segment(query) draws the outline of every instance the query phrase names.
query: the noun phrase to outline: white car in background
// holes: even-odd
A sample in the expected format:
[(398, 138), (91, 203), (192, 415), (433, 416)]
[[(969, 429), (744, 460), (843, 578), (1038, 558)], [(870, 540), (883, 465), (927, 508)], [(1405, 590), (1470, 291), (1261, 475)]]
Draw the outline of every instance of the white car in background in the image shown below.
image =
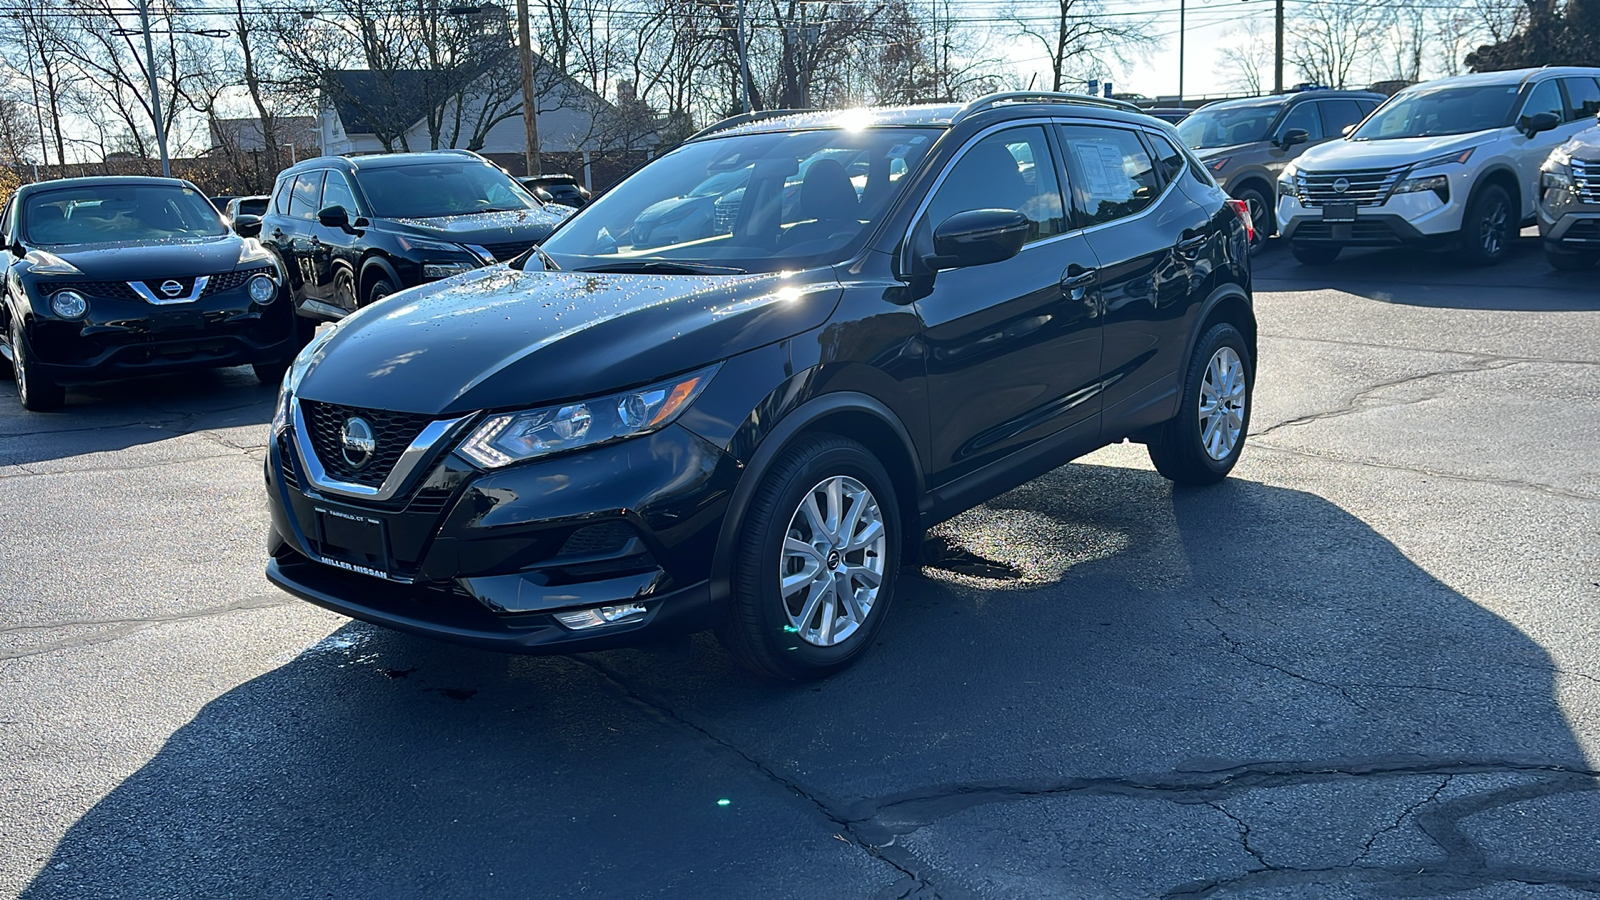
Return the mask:
[(1488, 266), (1504, 259), (1521, 226), (1534, 222), (1540, 182), (1540, 167), (1553, 149), (1594, 122), (1583, 110), (1600, 101), (1600, 68), (1546, 67), (1460, 76), (1413, 86), (1395, 95), (1346, 137), (1311, 148), (1284, 169), (1278, 181), (1278, 224), (1298, 261), (1309, 264), (1331, 263), (1345, 247), (1456, 246), (1467, 263)]

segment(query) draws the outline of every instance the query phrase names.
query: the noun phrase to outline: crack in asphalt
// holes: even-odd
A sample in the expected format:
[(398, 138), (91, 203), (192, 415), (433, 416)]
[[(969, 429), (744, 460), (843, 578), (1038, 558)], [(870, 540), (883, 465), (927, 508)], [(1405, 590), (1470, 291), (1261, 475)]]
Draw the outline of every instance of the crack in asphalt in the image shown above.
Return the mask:
[(90, 474), (101, 474), (136, 471), (178, 465), (186, 465), (209, 460), (256, 457), (264, 448), (254, 448), (252, 449), (240, 449), (235, 452), (222, 453), (143, 463), (136, 463), (120, 466), (91, 467), (53, 471), (39, 471), (25, 470), (21, 473), (0, 475), (0, 480), (9, 480), (30, 477), (71, 476)]
[(1352, 861), (1352, 865), (1360, 862), (1369, 856), (1378, 840), (1401, 827), (1405, 820), (1421, 808), (1436, 799), (1454, 780), (1454, 774), (1446, 774), (1428, 795), (1409, 805), (1397, 816), (1393, 822), (1374, 833), (1364, 844), (1361, 853)]
[(1459, 355), (1506, 361), (1557, 365), (1600, 366), (1600, 360), (1569, 359), (1563, 358), (1518, 356), (1466, 350), (1458, 350), (1435, 347), (1419, 347), (1382, 343), (1299, 336), (1266, 332), (1260, 332), (1259, 337), (1277, 340), (1325, 344), (1369, 349), (1390, 350), (1435, 355)]
[[(1347, 702), (1358, 709), (1365, 711), (1365, 706), (1352, 696), (1343, 685), (1311, 677), (1280, 665), (1257, 658), (1245, 651), (1243, 643), (1229, 634), (1214, 618), (1207, 616), (1203, 619), (1214, 628), (1225, 644), (1228, 652), (1251, 663), (1280, 673), (1300, 681), (1333, 690)], [(1213, 597), (1211, 601), (1226, 612), (1232, 612)]]
[(227, 604), (196, 610), (159, 616), (122, 618), (99, 620), (72, 620), (9, 626), (0, 629), (0, 635), (17, 634), (71, 628), (94, 628), (105, 629), (76, 639), (15, 650), (0, 650), (0, 661), (38, 656), (63, 650), (79, 648), (110, 642), (159, 625), (173, 624), (239, 612), (295, 605), (299, 601), (282, 594), (260, 594)]
[(668, 705), (645, 696), (604, 665), (586, 655), (573, 655), (572, 659), (590, 668), (636, 703), (699, 734), (719, 746), (743, 759), (765, 777), (812, 804), (822, 815), (841, 829), (849, 843), (890, 866), (904, 876), (888, 887), (880, 896), (886, 898), (927, 898), (952, 896), (947, 892), (937, 891), (924, 875), (916, 871), (922, 864), (915, 856), (889, 842), (879, 844), (865, 840), (856, 832), (856, 824), (831, 803), (730, 741), (682, 715)]
[(1348, 400), (1337, 408), (1307, 414), (1280, 422), (1250, 433), (1251, 438), (1263, 437), (1280, 430), (1332, 419), (1370, 410), (1413, 405), (1437, 398), (1438, 394), (1407, 400), (1375, 400), (1372, 395), (1382, 391), (1445, 376), (1475, 373), (1502, 369), (1526, 363), (1520, 360), (1504, 360), (1477, 354), (1458, 354), (1451, 350), (1452, 355), (1465, 355), (1472, 357), (1467, 364), (1460, 367), (1436, 370), (1393, 379), (1372, 385), (1357, 392)]
[(1262, 868), (1267, 869), (1273, 868), (1260, 851), (1251, 846), (1249, 838), (1251, 833), (1250, 826), (1244, 820), (1227, 809), (1222, 803), (1215, 801), (1209, 801), (1205, 804), (1221, 813), (1234, 822), (1239, 832), (1239, 841), (1244, 850), (1260, 864)]
[(1356, 466), (1382, 469), (1471, 484), (1483, 484), (1518, 489), (1524, 489), (1562, 498), (1590, 503), (1600, 503), (1600, 496), (1573, 491), (1541, 483), (1517, 479), (1467, 475), (1437, 471), (1414, 466), (1350, 458), (1334, 454), (1317, 452), (1252, 441), (1251, 448), (1331, 462), (1336, 462)]

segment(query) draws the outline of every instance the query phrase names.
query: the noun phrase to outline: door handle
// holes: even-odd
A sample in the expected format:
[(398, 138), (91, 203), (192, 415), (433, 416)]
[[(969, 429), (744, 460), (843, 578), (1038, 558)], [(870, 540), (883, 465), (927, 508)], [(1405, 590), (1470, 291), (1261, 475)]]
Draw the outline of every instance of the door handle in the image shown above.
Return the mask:
[(276, 228), (271, 232), (271, 236), (275, 239), (281, 240), (284, 236), (284, 233), (281, 228)]
[(1060, 286), (1064, 294), (1074, 302), (1082, 302), (1085, 298), (1089, 289), (1096, 283), (1098, 275), (1097, 269), (1091, 268), (1086, 269), (1074, 263), (1067, 269), (1060, 282)]
[(1208, 240), (1208, 235), (1201, 234), (1178, 241), (1176, 247), (1180, 254), (1187, 258), (1193, 259), (1198, 253)]

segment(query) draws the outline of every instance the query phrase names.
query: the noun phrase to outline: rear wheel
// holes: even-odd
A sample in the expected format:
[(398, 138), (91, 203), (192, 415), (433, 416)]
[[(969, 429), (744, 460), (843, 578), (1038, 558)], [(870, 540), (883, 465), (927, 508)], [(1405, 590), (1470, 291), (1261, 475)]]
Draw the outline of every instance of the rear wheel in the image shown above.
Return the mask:
[(1545, 253), (1549, 265), (1556, 270), (1565, 272), (1584, 271), (1593, 267), (1600, 255), (1594, 252), (1576, 252), (1557, 249), (1546, 246)]
[(1506, 190), (1496, 185), (1490, 185), (1481, 189), (1471, 201), (1463, 218), (1461, 256), (1469, 265), (1484, 266), (1497, 264), (1505, 259), (1518, 230), (1515, 225), (1511, 199)]
[(65, 403), (65, 388), (37, 373), (34, 367), (35, 361), (19, 328), (13, 323), (10, 340), (13, 374), (22, 406), (31, 411), (46, 411), (60, 408)]
[(1343, 249), (1341, 245), (1328, 243), (1320, 243), (1298, 242), (1291, 241), (1291, 251), (1297, 261), (1307, 265), (1325, 265), (1333, 262), (1340, 254)]
[(864, 446), (839, 436), (821, 435), (806, 438), (784, 452), (764, 477), (751, 502), (735, 559), (732, 611), (716, 635), (738, 663), (757, 673), (786, 681), (823, 678), (854, 663), (871, 644), (888, 611), (895, 589), (901, 522), (892, 483), (880, 462)]
[(1200, 340), (1188, 366), (1179, 414), (1165, 424), (1147, 450), (1158, 472), (1176, 483), (1193, 485), (1214, 483), (1226, 477), (1236, 463), (1242, 451), (1248, 431), (1253, 384), (1253, 363), (1242, 333), (1229, 322), (1213, 326)]

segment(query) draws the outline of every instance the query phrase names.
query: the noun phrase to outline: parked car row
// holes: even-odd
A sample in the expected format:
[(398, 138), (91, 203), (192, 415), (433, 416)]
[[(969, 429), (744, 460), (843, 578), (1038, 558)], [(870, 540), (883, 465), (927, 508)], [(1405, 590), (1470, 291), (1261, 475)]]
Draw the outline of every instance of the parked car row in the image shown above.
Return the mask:
[(1468, 264), (1491, 265), (1503, 260), (1522, 227), (1538, 223), (1550, 264), (1563, 271), (1591, 267), (1600, 256), (1600, 143), (1595, 130), (1600, 104), (1600, 68), (1550, 67), (1461, 76), (1411, 86), (1386, 99), (1381, 94), (1317, 91), (1222, 102), (1199, 109), (1176, 126), (1188, 146), (1196, 151), (1232, 196), (1248, 201), (1261, 235), (1277, 233), (1303, 264), (1329, 264), (1347, 247), (1453, 248)]

